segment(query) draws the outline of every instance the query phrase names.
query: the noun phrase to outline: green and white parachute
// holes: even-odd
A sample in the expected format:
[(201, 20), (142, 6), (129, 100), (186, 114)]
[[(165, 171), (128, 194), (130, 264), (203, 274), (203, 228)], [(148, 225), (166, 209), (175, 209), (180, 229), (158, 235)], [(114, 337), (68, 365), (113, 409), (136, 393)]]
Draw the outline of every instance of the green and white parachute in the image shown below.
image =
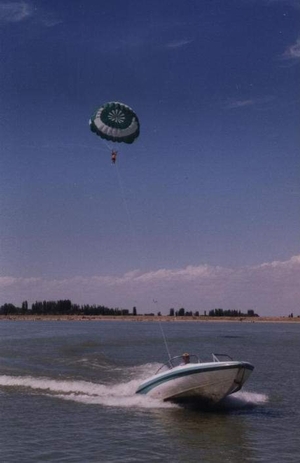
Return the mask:
[(91, 131), (95, 133), (102, 138), (114, 142), (124, 142), (130, 144), (139, 136), (140, 126), (138, 118), (134, 111), (128, 106), (119, 102), (109, 102), (100, 107), (90, 119), (89, 123)]

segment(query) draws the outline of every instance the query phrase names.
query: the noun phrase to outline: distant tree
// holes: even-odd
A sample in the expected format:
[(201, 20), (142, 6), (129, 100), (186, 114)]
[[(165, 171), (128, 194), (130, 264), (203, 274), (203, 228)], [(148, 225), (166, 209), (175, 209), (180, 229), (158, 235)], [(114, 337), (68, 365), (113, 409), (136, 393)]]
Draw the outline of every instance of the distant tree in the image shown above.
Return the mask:
[(28, 303), (27, 301), (23, 301), (22, 304), (21, 312), (22, 314), (26, 314), (28, 311)]
[(42, 314), (43, 312), (43, 303), (41, 302), (36, 301), (36, 302), (32, 304), (32, 314)]
[(175, 312), (173, 307), (172, 309), (171, 307), (170, 311), (169, 316), (174, 317), (174, 313), (175, 315), (174, 311)]
[(10, 303), (5, 303), (5, 304), (1, 306), (0, 311), (3, 315), (8, 315), (17, 314), (18, 312), (18, 310), (16, 306)]
[(52, 306), (51, 309), (53, 311), (57, 314), (62, 314), (67, 315), (71, 313), (72, 309), (72, 304), (70, 300), (60, 300), (56, 302), (58, 303), (52, 303), (51, 306)]
[(224, 312), (222, 308), (216, 308), (215, 311), (215, 315), (218, 316), (223, 316), (224, 314)]
[(135, 306), (133, 308), (133, 315), (136, 316), (137, 314), (137, 310)]
[(184, 316), (185, 314), (185, 309), (184, 308), (180, 308), (178, 312), (178, 316)]

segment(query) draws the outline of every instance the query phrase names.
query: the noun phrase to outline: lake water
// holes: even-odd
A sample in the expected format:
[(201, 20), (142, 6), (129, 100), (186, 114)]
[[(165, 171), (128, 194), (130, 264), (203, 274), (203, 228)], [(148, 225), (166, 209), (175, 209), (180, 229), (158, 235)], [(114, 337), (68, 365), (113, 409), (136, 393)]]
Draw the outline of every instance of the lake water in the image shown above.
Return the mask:
[(300, 401), (299, 396), (300, 374), (300, 324), (167, 322), (161, 324), (172, 356), (187, 351), (198, 354), (202, 360), (209, 360), (211, 352), (226, 353), (234, 358), (251, 362), (256, 367), (243, 390), (225, 400), (224, 404), (216, 410), (193, 410), (152, 400), (146, 396), (134, 395), (138, 384), (157, 369), (159, 363), (168, 358), (159, 323), (151, 322), (91, 321), (66, 322), (0, 321), (0, 462), (5, 463), (39, 462), (102, 463), (125, 462), (239, 463), (247, 462), (298, 463), (300, 459)]

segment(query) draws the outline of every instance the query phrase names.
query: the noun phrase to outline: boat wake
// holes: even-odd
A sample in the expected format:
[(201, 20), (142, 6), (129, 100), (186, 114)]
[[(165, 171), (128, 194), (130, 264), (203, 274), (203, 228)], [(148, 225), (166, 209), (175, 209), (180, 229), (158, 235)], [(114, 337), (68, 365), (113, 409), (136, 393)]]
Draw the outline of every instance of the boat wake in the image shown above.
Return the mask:
[(123, 382), (116, 384), (102, 384), (91, 382), (75, 380), (62, 380), (52, 379), (45, 377), (19, 376), (12, 376), (2, 375), (0, 378), (0, 387), (5, 387), (17, 389), (24, 389), (27, 393), (45, 395), (64, 400), (72, 401), (86, 404), (99, 405), (110, 407), (163, 408), (175, 407), (173, 404), (163, 402), (147, 397), (134, 394), (141, 379), (133, 379), (127, 382)]
[(228, 410), (232, 410), (251, 409), (256, 407), (260, 405), (264, 405), (269, 400), (267, 395), (263, 394), (256, 393), (244, 391), (241, 391), (227, 397), (219, 404), (221, 409)]
[(267, 395), (258, 393), (243, 391), (241, 391), (226, 397), (223, 400), (216, 404), (202, 402), (196, 399), (186, 402), (183, 406), (188, 409), (203, 411), (225, 413), (244, 411), (252, 410), (267, 403), (269, 399)]
[[(56, 379), (44, 377), (0, 375), (0, 388), (9, 388), (16, 391), (21, 390), (28, 394), (42, 395), (62, 400), (72, 401), (79, 403), (104, 406), (109, 407), (150, 409), (151, 408), (177, 408), (180, 406), (171, 402), (164, 402), (147, 395), (135, 393), (141, 382), (156, 371), (159, 365), (154, 363), (118, 369), (118, 380), (115, 378), (108, 383), (103, 384), (95, 382), (66, 378), (68, 379)], [(240, 391), (223, 399), (220, 403), (214, 406), (213, 410), (222, 412), (226, 412), (251, 409), (264, 404), (268, 401), (268, 397), (262, 394)], [(191, 402), (187, 408), (194, 409), (203, 409), (203, 404)]]

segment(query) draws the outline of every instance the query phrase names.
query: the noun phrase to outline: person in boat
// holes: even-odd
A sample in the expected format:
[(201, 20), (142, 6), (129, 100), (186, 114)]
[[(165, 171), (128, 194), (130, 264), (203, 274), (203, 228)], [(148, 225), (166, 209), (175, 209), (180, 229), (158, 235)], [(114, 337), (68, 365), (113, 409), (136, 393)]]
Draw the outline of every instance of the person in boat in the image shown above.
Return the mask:
[(111, 160), (113, 164), (115, 164), (117, 156), (117, 151), (113, 150), (112, 151), (111, 156)]
[(190, 363), (190, 355), (188, 353), (185, 353), (182, 355), (183, 365)]

